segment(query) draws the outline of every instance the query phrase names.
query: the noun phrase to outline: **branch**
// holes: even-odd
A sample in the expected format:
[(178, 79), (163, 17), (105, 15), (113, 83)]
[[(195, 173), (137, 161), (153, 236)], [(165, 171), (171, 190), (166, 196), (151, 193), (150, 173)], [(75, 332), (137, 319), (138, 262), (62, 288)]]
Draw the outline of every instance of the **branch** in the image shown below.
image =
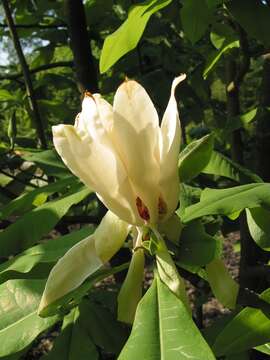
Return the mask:
[(47, 149), (47, 143), (43, 126), (38, 107), (31, 78), (31, 75), (21, 47), (20, 41), (13, 20), (8, 0), (2, 0), (2, 2), (7, 22), (17, 55), (21, 66), (26, 88), (26, 92), (29, 100), (29, 104), (33, 115), (33, 119), (35, 122), (37, 132), (37, 136), (39, 140), (40, 144), (43, 149)]
[(98, 88), (97, 73), (95, 66), (94, 60), (91, 49), (89, 34), (87, 30), (86, 18), (85, 13), (84, 7), (83, 0), (65, 0), (64, 3), (65, 5), (66, 17), (68, 24), (68, 28), (70, 39), (71, 48), (73, 53), (74, 58), (74, 62), (77, 79), (78, 86), (81, 93), (83, 94), (86, 90), (90, 90), (92, 92), (97, 92)]
[[(54, 24), (47, 24), (49, 25), (34, 23), (32, 24), (18, 24), (14, 25), (16, 29), (29, 29), (33, 28), (42, 29), (56, 29), (62, 27), (62, 28), (66, 28), (67, 26), (68, 25), (64, 23)], [(0, 28), (7, 28), (10, 27), (6, 24), (0, 23)]]
[[(39, 66), (29, 70), (30, 73), (33, 74), (43, 71), (44, 71), (58, 67), (73, 67), (74, 65), (73, 61), (58, 61), (60, 62), (51, 63)], [(12, 74), (6, 74), (0, 75), (0, 80), (15, 80), (25, 75), (22, 74), (24, 73), (16, 73)]]

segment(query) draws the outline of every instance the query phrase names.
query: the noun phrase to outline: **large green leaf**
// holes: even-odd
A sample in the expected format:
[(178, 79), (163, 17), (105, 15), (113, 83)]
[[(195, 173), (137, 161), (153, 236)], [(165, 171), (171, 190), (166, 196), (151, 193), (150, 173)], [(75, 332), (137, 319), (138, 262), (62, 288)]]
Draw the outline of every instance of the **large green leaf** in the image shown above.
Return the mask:
[(103, 47), (101, 54), (100, 61), (100, 72), (103, 73), (105, 72), (112, 66), (124, 55), (136, 47), (152, 14), (156, 12), (169, 4), (173, 0), (150, 0), (141, 4), (137, 4), (131, 7), (126, 21), (113, 33), (106, 38)]
[(31, 151), (29, 150), (22, 149), (23, 156), (22, 154), (22, 156), (25, 160), (34, 162), (36, 164), (48, 175), (55, 176), (60, 178), (70, 176), (71, 174), (70, 172), (56, 152), (55, 150), (46, 150), (41, 151), (32, 149)]
[(18, 219), (15, 223), (12, 224), (2, 232), (0, 234), (0, 248), (1, 256), (7, 256), (21, 251), (34, 244), (38, 241), (51, 230), (52, 230), (59, 220), (65, 215), (72, 205), (77, 204), (90, 194), (90, 190), (79, 185), (74, 189), (78, 191), (72, 190), (70, 194), (54, 201), (51, 201), (34, 209)]
[[(264, 4), (263, 5), (263, 1), (255, 0), (239, 0), (235, 1), (230, 1), (226, 3), (227, 7), (236, 20), (245, 30), (250, 36), (262, 42), (266, 46), (270, 46), (270, 40), (268, 35), (270, 19), (270, 13), (268, 5)], [(256, 21), (254, 21), (254, 14), (256, 14)]]
[(182, 7), (181, 12), (181, 18), (184, 32), (188, 39), (194, 44), (204, 35), (207, 29), (211, 22), (212, 18), (212, 8), (208, 7), (208, 4), (206, 0), (199, 0), (201, 1), (194, 0), (184, 1), (183, 9)]
[(221, 259), (215, 259), (210, 263), (206, 265), (207, 278), (214, 294), (216, 298), (220, 301), (222, 305), (230, 309), (234, 309), (236, 305), (237, 298), (239, 289), (239, 285), (235, 282)]
[(43, 331), (47, 329), (58, 321), (59, 317), (53, 317), (45, 319), (40, 318), (37, 314), (37, 309), (44, 286), (46, 282), (39, 280), (10, 280), (0, 286), (0, 316), (1, 320), (0, 325), (0, 357), (18, 352), (28, 345)]
[(215, 360), (214, 356), (197, 328), (193, 322), (183, 303), (178, 299), (158, 277), (153, 282), (150, 288), (141, 301), (138, 306), (132, 331), (130, 336), (118, 359), (121, 360), (136, 360), (141, 357), (145, 360), (158, 360), (162, 359), (171, 360), (187, 359), (206, 360)]
[[(263, 312), (262, 310), (247, 307), (234, 317), (223, 329), (216, 338), (213, 345), (213, 350), (217, 356), (235, 354), (249, 349), (256, 346), (262, 345), (270, 341), (270, 315), (267, 311)], [(270, 302), (270, 291), (268, 288), (261, 296), (265, 301)]]
[(48, 355), (44, 355), (41, 359), (46, 360), (70, 360), (85, 359), (98, 360), (99, 356), (96, 348), (91, 338), (87, 333), (84, 327), (81, 322), (81, 318), (79, 309), (77, 307), (71, 310), (71, 311), (64, 319), (60, 335), (56, 339), (54, 343), (53, 348)]
[(181, 218), (184, 223), (203, 216), (212, 214), (229, 215), (238, 212), (246, 208), (252, 208), (260, 206), (264, 206), (270, 208), (270, 184), (266, 183), (255, 183), (244, 185), (226, 189), (207, 189), (202, 192), (201, 201), (198, 203), (190, 206), (186, 208), (182, 217)]
[(216, 151), (213, 151), (210, 159), (207, 165), (203, 168), (202, 172), (207, 174), (211, 174), (226, 177), (243, 184), (253, 182), (263, 182), (261, 178), (247, 169), (233, 161), (229, 158), (222, 154)]
[(220, 242), (215, 238), (211, 236), (206, 233), (204, 228), (200, 221), (193, 221), (189, 224), (183, 228), (179, 244), (178, 261), (179, 265), (183, 264), (185, 266), (203, 266), (211, 262), (215, 258), (219, 256), (220, 250)]
[(255, 242), (262, 248), (265, 250), (270, 251), (270, 212), (267, 210), (261, 207), (255, 207), (257, 208), (248, 209), (246, 210), (247, 216), (247, 221), (250, 233)]
[(61, 192), (71, 185), (76, 184), (77, 180), (73, 177), (69, 177), (71, 178), (66, 178), (62, 180), (59, 180), (54, 183), (47, 185), (23, 194), (8, 203), (7, 205), (0, 209), (0, 219), (5, 219), (11, 215), (15, 213), (15, 214), (20, 213), (24, 213), (32, 209), (33, 206), (38, 206), (46, 202), (48, 196), (56, 192)]
[(202, 138), (194, 141), (187, 145), (185, 149), (180, 153), (178, 166), (179, 168), (179, 177), (181, 182), (188, 182), (199, 174), (208, 163), (211, 157), (211, 154), (213, 150), (213, 138), (211, 135), (207, 135)]
[(26, 273), (32, 270), (37, 264), (44, 263), (55, 263), (59, 259), (74, 245), (80, 241), (84, 238), (90, 235), (93, 231), (93, 227), (85, 227), (80, 230), (76, 231), (69, 234), (47, 242), (40, 244), (28, 249), (19, 255), (1, 264), (0, 265), (0, 283), (6, 280), (7, 277), (14, 272), (19, 273)]

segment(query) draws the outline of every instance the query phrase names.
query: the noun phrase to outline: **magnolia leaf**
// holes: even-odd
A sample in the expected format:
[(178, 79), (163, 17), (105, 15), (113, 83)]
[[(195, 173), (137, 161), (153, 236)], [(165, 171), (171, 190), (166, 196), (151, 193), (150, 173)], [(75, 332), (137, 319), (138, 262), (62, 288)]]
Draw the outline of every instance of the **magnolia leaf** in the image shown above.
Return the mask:
[(167, 249), (166, 245), (161, 237), (159, 239), (159, 244), (158, 248), (156, 252), (156, 260), (158, 273), (160, 278), (177, 297), (179, 297), (189, 311), (190, 311), (190, 307), (188, 298), (186, 293), (184, 280), (180, 276), (173, 260)]
[(91, 234), (93, 231), (93, 227), (85, 227), (77, 231), (72, 232), (69, 234), (58, 238), (35, 246), (26, 250), (18, 256), (12, 258), (4, 263), (0, 264), (0, 282), (4, 282), (8, 276), (15, 272), (17, 277), (19, 272), (25, 274), (32, 270), (36, 265), (41, 264), (55, 263), (60, 258), (74, 245)]
[(187, 37), (193, 45), (204, 35), (207, 29), (211, 22), (213, 13), (211, 7), (208, 7), (208, 4), (206, 0), (199, 0), (201, 1), (194, 0), (184, 1), (183, 9), (182, 7), (181, 12), (181, 18), (184, 32)]
[(261, 207), (257, 207), (250, 209), (246, 209), (248, 227), (251, 235), (255, 242), (263, 249), (270, 252), (270, 211), (265, 209)]
[(264, 206), (270, 208), (270, 184), (264, 183), (252, 183), (225, 189), (207, 189), (202, 192), (201, 201), (198, 203), (185, 208), (184, 215), (180, 218), (184, 223), (203, 216), (216, 214), (225, 215), (229, 215), (247, 208), (252, 208), (260, 206)]
[(235, 162), (221, 153), (217, 152), (218, 151), (213, 151), (210, 159), (207, 165), (203, 168), (202, 172), (208, 174), (223, 176), (229, 178), (242, 184), (253, 182), (263, 182), (261, 178), (256, 174), (253, 173), (249, 170)]
[(101, 54), (100, 61), (100, 72), (103, 73), (105, 72), (112, 66), (124, 55), (136, 47), (152, 14), (156, 12), (169, 4), (173, 0), (150, 0), (141, 4), (137, 4), (131, 7), (126, 21), (113, 33), (106, 38), (103, 47)]
[[(257, 346), (262, 345), (270, 341), (270, 321), (268, 311), (265, 312), (259, 309), (247, 307), (240, 312), (229, 322), (228, 322), (218, 334), (213, 345), (213, 350), (217, 356), (236, 354)], [(268, 289), (261, 294), (261, 298), (270, 303), (270, 290)]]
[(21, 217), (14, 223), (9, 226), (3, 231), (0, 234), (0, 248), (1, 256), (8, 256), (23, 250), (40, 240), (45, 235), (50, 231), (67, 212), (71, 207), (71, 206), (80, 202), (90, 194), (91, 190), (87, 189), (78, 183), (74, 188), (70, 190), (67, 194), (59, 199), (46, 203), (32, 210)]
[(235, 308), (239, 290), (239, 286), (232, 278), (224, 264), (221, 259), (215, 259), (210, 263), (206, 265), (207, 278), (214, 294), (217, 299), (226, 307), (230, 309), (234, 309)]
[(134, 323), (131, 334), (118, 359), (119, 360), (137, 360), (143, 353), (143, 359), (147, 360), (158, 359), (181, 360), (195, 359), (214, 360), (215, 358), (211, 350), (194, 324), (190, 315), (182, 301), (172, 293), (166, 285), (157, 277), (153, 282), (150, 288), (140, 302), (137, 309)]
[(0, 315), (1, 319), (0, 328), (0, 357), (6, 356), (20, 351), (30, 344), (38, 335), (56, 323), (60, 318), (56, 316), (45, 319), (40, 318), (37, 314), (37, 309), (44, 286), (44, 281), (38, 280), (19, 280), (10, 280), (0, 286)]
[(211, 154), (213, 150), (213, 138), (211, 134), (205, 136), (198, 140), (196, 140), (187, 145), (185, 149), (180, 153), (178, 166), (179, 168), (179, 177), (182, 182), (186, 182), (191, 180), (199, 174), (208, 163), (211, 157)]
[(85, 359), (98, 360), (99, 356), (96, 347), (91, 338), (87, 333), (81, 321), (80, 312), (77, 306), (76, 308), (72, 309), (68, 315), (64, 317), (60, 335), (56, 339), (53, 345), (53, 349), (47, 354), (41, 357), (41, 360), (70, 360)]

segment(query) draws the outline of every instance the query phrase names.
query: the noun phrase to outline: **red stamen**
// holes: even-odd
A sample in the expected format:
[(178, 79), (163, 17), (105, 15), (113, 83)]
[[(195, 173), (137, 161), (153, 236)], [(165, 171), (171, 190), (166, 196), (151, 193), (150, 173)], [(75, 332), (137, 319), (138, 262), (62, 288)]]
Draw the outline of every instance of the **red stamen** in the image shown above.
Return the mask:
[(138, 212), (141, 218), (146, 221), (149, 221), (150, 217), (149, 211), (145, 204), (143, 202), (138, 196), (136, 199), (136, 204)]

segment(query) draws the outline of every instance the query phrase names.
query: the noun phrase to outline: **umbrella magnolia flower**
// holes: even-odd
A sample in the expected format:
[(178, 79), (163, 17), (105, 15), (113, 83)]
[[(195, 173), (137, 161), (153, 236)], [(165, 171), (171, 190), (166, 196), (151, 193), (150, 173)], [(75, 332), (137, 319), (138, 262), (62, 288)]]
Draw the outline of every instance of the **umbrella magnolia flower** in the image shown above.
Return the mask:
[[(173, 80), (170, 98), (160, 125), (157, 112), (150, 98), (144, 88), (134, 80), (127, 80), (117, 89), (112, 106), (98, 94), (86, 93), (82, 105), (82, 111), (77, 115), (74, 126), (61, 124), (53, 127), (53, 140), (55, 148), (68, 168), (86, 185), (95, 191), (97, 195), (110, 211), (105, 217), (94, 234), (74, 247), (56, 264), (49, 277), (42, 301), (41, 308), (78, 286), (94, 270), (110, 259), (121, 246), (131, 228), (147, 225), (152, 228), (156, 228), (157, 224), (166, 220), (172, 215), (178, 203), (179, 189), (178, 169), (177, 165), (180, 145), (181, 132), (176, 100), (174, 94), (176, 86), (187, 77), (183, 74)], [(71, 274), (69, 260), (72, 256), (76, 266), (76, 276)], [(117, 236), (111, 235), (119, 233), (119, 226), (122, 230), (116, 241), (117, 246), (109, 246)], [(137, 231), (137, 246), (141, 238), (142, 231)], [(79, 253), (84, 259), (79, 267)], [(101, 233), (107, 233), (106, 240)], [(91, 254), (87, 260), (87, 253)], [(93, 268), (90, 264), (96, 264)]]

